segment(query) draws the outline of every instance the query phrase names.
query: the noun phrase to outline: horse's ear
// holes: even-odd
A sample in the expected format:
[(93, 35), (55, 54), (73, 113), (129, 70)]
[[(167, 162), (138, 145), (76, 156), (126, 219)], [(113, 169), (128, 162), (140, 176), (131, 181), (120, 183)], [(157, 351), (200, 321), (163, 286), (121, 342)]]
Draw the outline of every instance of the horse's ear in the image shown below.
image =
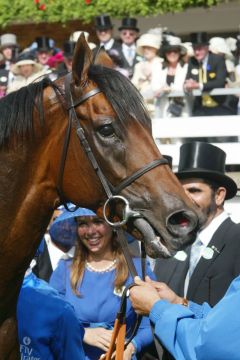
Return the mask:
[(99, 51), (97, 53), (94, 60), (94, 64), (101, 65), (112, 68), (114, 67), (113, 61), (112, 60), (105, 50), (104, 47), (101, 47)]
[(91, 65), (93, 58), (92, 52), (89, 47), (85, 38), (84, 34), (82, 33), (79, 38), (77, 42), (75, 47), (74, 52), (72, 67), (72, 76), (75, 86), (79, 86), (86, 83), (88, 78), (88, 70), (90, 65)]

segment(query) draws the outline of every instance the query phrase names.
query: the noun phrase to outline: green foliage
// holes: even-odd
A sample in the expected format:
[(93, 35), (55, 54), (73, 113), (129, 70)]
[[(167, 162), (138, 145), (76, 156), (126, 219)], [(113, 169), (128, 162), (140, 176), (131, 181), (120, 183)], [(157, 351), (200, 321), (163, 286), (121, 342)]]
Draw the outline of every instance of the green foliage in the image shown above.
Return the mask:
[(79, 19), (86, 23), (88, 23), (92, 21), (94, 17), (102, 13), (106, 13), (114, 17), (119, 18), (125, 16), (147, 16), (160, 14), (170, 12), (179, 12), (191, 7), (195, 7), (199, 6), (204, 7), (209, 7), (217, 4), (221, 2), (226, 2), (226, 0), (110, 0), (34, 0), (0, 0), (0, 26), (4, 26), (11, 23), (24, 22), (40, 22), (44, 21), (51, 22), (60, 22), (64, 23), (70, 20)]

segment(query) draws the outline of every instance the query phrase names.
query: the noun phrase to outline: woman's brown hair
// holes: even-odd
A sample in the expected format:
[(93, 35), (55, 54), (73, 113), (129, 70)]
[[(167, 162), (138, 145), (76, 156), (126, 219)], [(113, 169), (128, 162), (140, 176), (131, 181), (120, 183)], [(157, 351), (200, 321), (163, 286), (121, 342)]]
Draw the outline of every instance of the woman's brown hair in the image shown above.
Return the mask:
[[(77, 239), (75, 251), (71, 267), (70, 276), (70, 280), (72, 289), (74, 293), (78, 296), (80, 296), (80, 292), (77, 289), (81, 283), (83, 275), (85, 268), (85, 264), (87, 260), (88, 255), (88, 251), (77, 234)], [(114, 286), (118, 291), (123, 286), (128, 277), (128, 269), (126, 261), (122, 252), (121, 247), (117, 240), (114, 231), (112, 234), (112, 249), (114, 257), (117, 261), (116, 264), (116, 269), (114, 282)]]

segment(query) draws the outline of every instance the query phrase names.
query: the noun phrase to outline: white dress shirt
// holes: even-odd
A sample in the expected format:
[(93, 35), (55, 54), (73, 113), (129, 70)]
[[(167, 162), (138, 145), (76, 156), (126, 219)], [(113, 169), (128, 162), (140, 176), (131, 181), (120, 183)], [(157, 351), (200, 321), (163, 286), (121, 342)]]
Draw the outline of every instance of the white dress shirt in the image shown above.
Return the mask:
[(102, 42), (101, 41), (100, 46), (103, 46), (105, 49), (107, 51), (111, 49), (114, 43), (114, 39), (112, 37), (110, 40), (104, 43)]

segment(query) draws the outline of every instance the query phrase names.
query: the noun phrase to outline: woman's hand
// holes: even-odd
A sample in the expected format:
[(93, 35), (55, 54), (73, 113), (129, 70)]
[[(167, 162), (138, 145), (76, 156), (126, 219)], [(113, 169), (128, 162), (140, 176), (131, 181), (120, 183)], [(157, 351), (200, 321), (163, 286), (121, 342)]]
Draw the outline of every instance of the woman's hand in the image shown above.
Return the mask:
[(135, 348), (133, 344), (133, 343), (130, 342), (124, 352), (123, 359), (124, 360), (129, 360), (133, 357), (132, 356), (135, 352)]
[(85, 332), (83, 340), (86, 344), (94, 346), (99, 348), (107, 352), (110, 345), (111, 338), (113, 330), (108, 330), (100, 327), (98, 328), (85, 328)]
[(164, 86), (159, 89), (155, 91), (154, 92), (154, 96), (156, 97), (160, 97), (165, 94), (169, 93), (171, 90), (171, 88), (170, 87), (166, 85), (167, 86)]

